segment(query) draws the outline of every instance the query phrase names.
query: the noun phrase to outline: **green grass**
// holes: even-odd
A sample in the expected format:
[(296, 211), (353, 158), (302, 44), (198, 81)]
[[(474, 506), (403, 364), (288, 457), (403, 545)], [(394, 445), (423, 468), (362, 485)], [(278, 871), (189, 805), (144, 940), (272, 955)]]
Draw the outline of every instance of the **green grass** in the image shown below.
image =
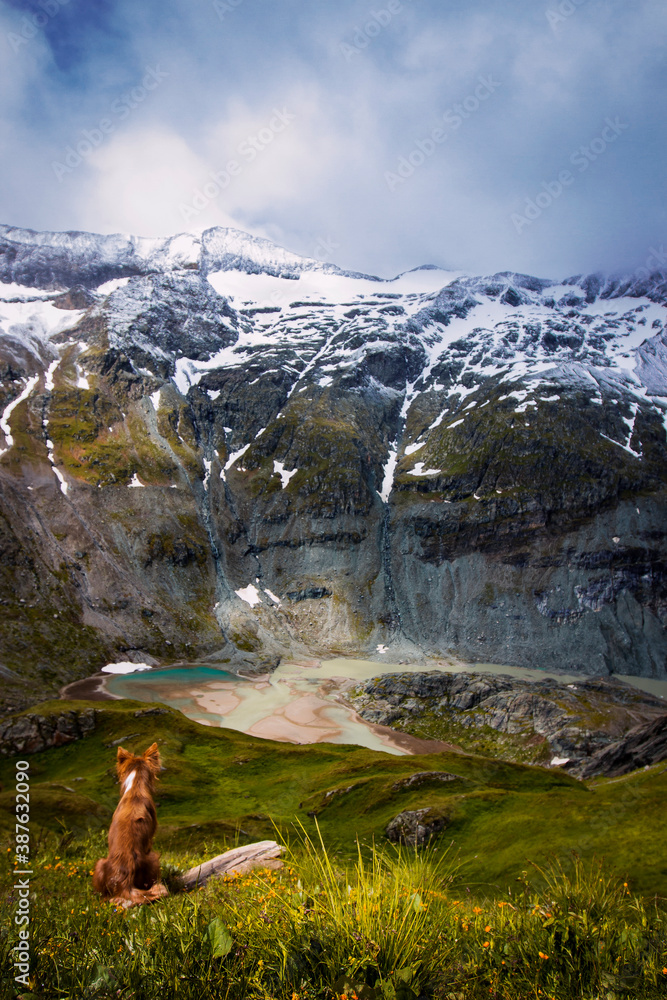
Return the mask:
[(548, 743), (545, 739), (536, 736), (535, 732), (531, 730), (521, 733), (513, 734), (497, 730), (488, 725), (478, 726), (465, 725), (452, 712), (440, 713), (427, 707), (417, 717), (411, 717), (408, 713), (399, 720), (391, 723), (391, 727), (422, 739), (436, 740), (453, 744), (470, 753), (492, 757), (497, 757), (517, 763), (534, 763), (547, 764), (553, 755)]
[[(404, 1000), (418, 996), (460, 1000), (544, 998), (594, 1000), (664, 996), (667, 961), (661, 900), (667, 893), (663, 819), (667, 802), (667, 766), (658, 766), (617, 781), (582, 784), (561, 772), (457, 753), (396, 757), (359, 747), (325, 744), (302, 746), (259, 740), (234, 731), (200, 726), (172, 708), (120, 700), (106, 703), (54, 702), (30, 709), (43, 715), (93, 706), (97, 728), (83, 740), (30, 756), (30, 806), (33, 859), (33, 990), (23, 994), (42, 998), (137, 997), (230, 998), (294, 998)], [(105, 850), (106, 829), (117, 800), (114, 767), (117, 744), (139, 752), (156, 739), (165, 765), (157, 791), (159, 826), (156, 844), (167, 872), (182, 870), (239, 842), (278, 836), (292, 843), (288, 866), (282, 873), (256, 873), (141, 910), (117, 914), (93, 895), (89, 870)], [(447, 821), (446, 830), (425, 854), (397, 853), (383, 837), (387, 822), (402, 810), (426, 807)], [(0, 840), (12, 859), (14, 824), (13, 759), (0, 761)], [(449, 771), (457, 780), (408, 786), (404, 779), (422, 771)], [(7, 913), (14, 904), (11, 873), (3, 872), (0, 894)], [(12, 930), (0, 932), (0, 951), (13, 945)]]
[[(611, 867), (630, 878), (634, 890), (647, 895), (667, 895), (667, 865), (662, 818), (667, 808), (667, 765), (658, 765), (617, 782), (581, 783), (563, 772), (452, 752), (417, 756), (394, 756), (358, 747), (323, 743), (304, 746), (261, 740), (238, 732), (199, 725), (171, 708), (130, 701), (96, 703), (55, 701), (29, 710), (43, 715), (92, 706), (96, 711), (96, 731), (80, 741), (31, 756), (31, 818), (35, 829), (60, 830), (60, 819), (77, 834), (107, 825), (117, 801), (114, 767), (117, 740), (136, 753), (157, 739), (164, 766), (157, 792), (160, 846), (164, 849), (183, 848), (207, 838), (212, 849), (225, 842), (236, 829), (245, 840), (273, 836), (273, 825), (288, 831), (296, 818), (312, 836), (316, 818), (327, 845), (347, 855), (354, 854), (356, 837), (383, 839), (388, 822), (403, 810), (426, 808), (447, 822), (439, 844), (454, 845), (472, 886), (483, 885), (485, 893), (505, 890), (529, 857), (540, 864), (550, 854), (566, 856), (574, 849), (585, 859), (603, 855)], [(0, 761), (0, 841), (13, 830), (12, 760)], [(416, 773), (434, 771), (458, 775), (458, 781), (407, 786), (404, 780)]]
[[(326, 849), (321, 840), (296, 829), (283, 871), (256, 871), (235, 879), (217, 879), (190, 895), (173, 895), (153, 906), (123, 912), (99, 900), (91, 889), (90, 870), (105, 848), (101, 832), (78, 841), (49, 834), (40, 842), (33, 889), (29, 985), (20, 987), (20, 997), (61, 998), (182, 998), (186, 1000), (341, 1000), (415, 1000), (419, 997), (443, 1000), (517, 1000), (545, 997), (561, 1000), (634, 997), (659, 1000), (667, 982), (664, 910), (633, 896), (627, 886), (596, 862), (553, 863), (522, 874), (512, 890), (493, 900), (469, 893), (451, 853), (388, 851), (366, 843), (351, 860)], [(0, 938), (3, 995), (12, 996), (11, 949), (16, 937), (3, 928)], [(199, 852), (166, 852), (161, 860), (171, 875), (201, 859), (207, 845), (201, 843)], [(10, 873), (3, 875), (0, 897), (8, 913), (16, 903)]]

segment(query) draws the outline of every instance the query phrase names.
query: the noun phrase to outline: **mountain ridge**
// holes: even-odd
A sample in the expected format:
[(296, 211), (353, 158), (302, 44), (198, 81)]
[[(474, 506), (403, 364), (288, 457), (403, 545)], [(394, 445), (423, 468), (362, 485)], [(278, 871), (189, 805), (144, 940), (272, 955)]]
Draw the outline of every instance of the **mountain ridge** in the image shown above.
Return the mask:
[[(46, 233), (0, 227), (0, 453), (1, 545), (25, 570), (23, 604), (6, 572), (0, 588), (6, 609), (2, 654), (7, 667), (52, 687), (127, 651), (165, 659), (211, 656), (248, 669), (268, 669), (280, 656), (333, 652), (369, 655), (458, 656), (466, 660), (596, 673), (667, 675), (667, 583), (664, 500), (667, 471), (667, 275), (579, 275), (557, 282), (509, 272), (477, 277), (424, 265), (388, 280), (305, 258), (238, 231), (215, 229), (156, 240)], [(54, 606), (51, 615), (70, 615), (72, 638), (37, 641), (26, 611)]]

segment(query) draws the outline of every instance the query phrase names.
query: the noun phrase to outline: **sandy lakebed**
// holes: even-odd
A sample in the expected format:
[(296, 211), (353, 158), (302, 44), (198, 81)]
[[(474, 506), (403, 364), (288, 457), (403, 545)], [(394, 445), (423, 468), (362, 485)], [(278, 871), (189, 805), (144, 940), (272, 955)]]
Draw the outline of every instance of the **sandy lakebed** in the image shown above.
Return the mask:
[[(199, 662), (153, 667), (142, 664), (109, 664), (104, 671), (63, 688), (61, 697), (96, 700), (126, 698), (149, 702), (161, 702), (178, 709), (190, 718), (202, 724), (230, 728), (261, 738), (302, 744), (325, 742), (354, 744), (394, 754), (419, 754), (451, 749), (449, 744), (419, 739), (365, 721), (345, 702), (345, 691), (355, 684), (384, 673), (438, 671), (503, 674), (532, 681), (552, 677), (567, 684), (582, 678), (574, 675), (492, 664), (467, 664), (443, 661), (431, 664), (390, 663), (339, 657), (330, 659), (286, 660), (273, 673), (250, 678), (231, 673), (221, 664)], [(667, 697), (667, 681), (625, 676), (618, 678), (651, 693)]]

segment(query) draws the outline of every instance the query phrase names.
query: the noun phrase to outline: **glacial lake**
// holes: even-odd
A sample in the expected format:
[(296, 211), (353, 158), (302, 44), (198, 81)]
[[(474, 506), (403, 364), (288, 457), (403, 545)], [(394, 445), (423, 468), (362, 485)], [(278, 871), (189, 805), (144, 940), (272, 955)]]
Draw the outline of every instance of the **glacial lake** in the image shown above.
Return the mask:
[[(135, 669), (132, 673), (101, 674), (69, 686), (66, 697), (89, 697), (79, 686), (97, 682), (100, 695), (115, 698), (128, 698), (148, 702), (162, 702), (181, 711), (190, 718), (202, 724), (229, 728), (262, 738), (302, 744), (324, 742), (354, 744), (394, 754), (433, 752), (445, 748), (444, 744), (416, 740), (385, 727), (369, 724), (338, 700), (350, 682), (360, 682), (384, 673), (439, 671), (502, 674), (530, 681), (552, 678), (566, 684), (581, 681), (583, 676), (492, 664), (438, 661), (432, 664), (391, 663), (340, 657), (322, 660), (283, 661), (274, 673), (252, 678), (241, 677), (226, 670), (223, 664), (184, 663), (174, 666)], [(667, 700), (667, 681), (619, 675), (623, 681)]]

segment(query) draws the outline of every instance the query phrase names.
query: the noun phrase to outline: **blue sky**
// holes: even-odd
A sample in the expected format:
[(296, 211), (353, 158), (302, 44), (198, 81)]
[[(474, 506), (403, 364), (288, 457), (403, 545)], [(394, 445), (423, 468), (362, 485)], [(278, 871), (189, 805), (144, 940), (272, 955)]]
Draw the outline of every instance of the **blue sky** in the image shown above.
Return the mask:
[(508, 268), (555, 278), (583, 271), (639, 267), (665, 250), (666, 52), (667, 7), (662, 0), (377, 0), (38, 0), (0, 0), (0, 136), (2, 163), (0, 222), (33, 228), (160, 235), (227, 224), (273, 239), (295, 251), (385, 276), (426, 262), (485, 274)]

